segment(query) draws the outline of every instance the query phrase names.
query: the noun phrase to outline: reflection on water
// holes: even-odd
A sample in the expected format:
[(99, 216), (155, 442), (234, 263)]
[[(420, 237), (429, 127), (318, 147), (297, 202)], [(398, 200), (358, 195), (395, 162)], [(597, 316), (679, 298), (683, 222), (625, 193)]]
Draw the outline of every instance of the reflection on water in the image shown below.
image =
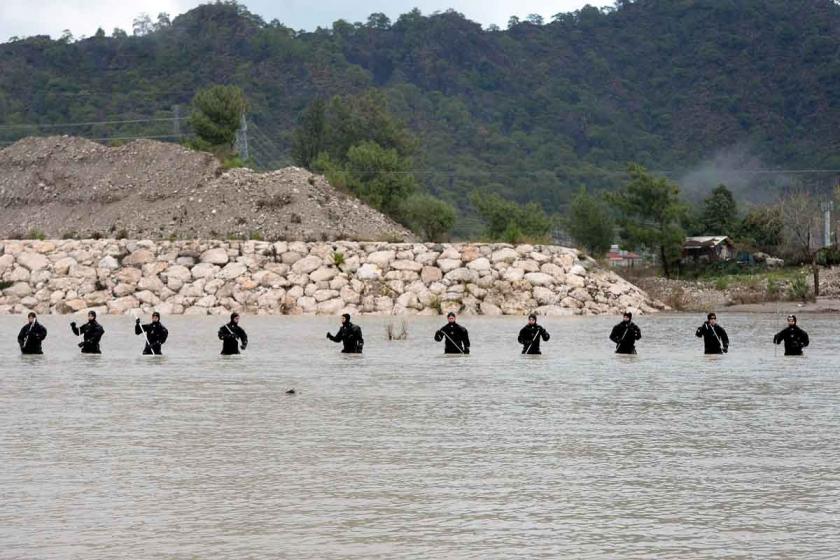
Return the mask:
[(732, 341), (729, 356), (702, 356), (702, 341), (692, 336), (702, 317), (679, 315), (638, 318), (643, 333), (638, 356), (615, 356), (607, 334), (618, 318), (546, 320), (551, 336), (542, 356), (520, 356), (516, 336), (524, 320), (463, 318), (473, 344), (471, 356), (445, 356), (431, 337), (444, 319), (408, 319), (409, 341), (385, 342), (384, 319), (359, 317), (366, 341), (364, 356), (345, 356), (323, 334), (338, 327), (336, 318), (242, 318), (251, 343), (243, 356), (220, 357), (216, 331), (224, 320), (179, 318), (166, 321), (171, 334), (163, 357), (141, 356), (143, 344), (130, 319), (105, 317), (102, 356), (80, 356), (66, 318), (46, 317), (45, 356), (18, 356), (14, 340), (22, 318), (0, 318), (3, 360), (0, 375), (0, 558), (514, 558), (705, 558), (718, 557), (833, 558), (840, 543), (840, 386), (835, 315), (800, 318), (813, 343), (804, 358), (785, 358), (769, 341), (785, 325), (781, 315), (719, 316)]

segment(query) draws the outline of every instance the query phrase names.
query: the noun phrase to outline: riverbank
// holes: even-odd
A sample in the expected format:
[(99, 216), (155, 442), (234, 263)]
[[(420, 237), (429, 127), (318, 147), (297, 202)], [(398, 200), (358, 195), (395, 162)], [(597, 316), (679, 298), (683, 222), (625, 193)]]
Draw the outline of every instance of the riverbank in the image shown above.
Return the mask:
[(335, 314), (344, 312), (387, 315), (438, 314), (454, 311), (467, 314), (520, 315), (531, 312), (546, 316), (620, 314), (627, 309), (643, 314), (668, 308), (637, 287), (571, 248), (543, 245), (395, 243), (371, 242), (285, 242), (197, 240), (169, 241), (98, 239), (84, 240), (0, 240), (0, 313), (77, 313), (89, 310), (115, 314), (156, 310), (165, 315), (221, 315), (233, 311), (257, 314)]

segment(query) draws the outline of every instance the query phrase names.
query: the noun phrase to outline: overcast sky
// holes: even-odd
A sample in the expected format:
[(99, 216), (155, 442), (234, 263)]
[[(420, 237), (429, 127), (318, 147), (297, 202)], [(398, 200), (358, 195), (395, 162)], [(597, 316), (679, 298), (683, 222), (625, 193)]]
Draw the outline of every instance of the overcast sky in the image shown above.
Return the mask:
[[(370, 13), (383, 12), (393, 19), (415, 7), (426, 14), (451, 8), (463, 13), (469, 18), (486, 25), (494, 23), (504, 27), (511, 14), (523, 17), (535, 12), (548, 19), (556, 13), (574, 11), (588, 3), (599, 6), (613, 4), (602, 0), (479, 0), (245, 0), (244, 4), (254, 13), (269, 21), (276, 18), (291, 28), (311, 30), (319, 26), (326, 27), (339, 18), (353, 22), (365, 20)], [(128, 2), (119, 0), (0, 0), (0, 41), (6, 41), (9, 37), (47, 34), (55, 38), (59, 37), (64, 29), (69, 29), (76, 37), (93, 35), (99, 26), (109, 34), (115, 26), (130, 31), (133, 18), (141, 13), (148, 13), (154, 19), (159, 12), (167, 12), (173, 17), (205, 2), (201, 0), (133, 0)]]

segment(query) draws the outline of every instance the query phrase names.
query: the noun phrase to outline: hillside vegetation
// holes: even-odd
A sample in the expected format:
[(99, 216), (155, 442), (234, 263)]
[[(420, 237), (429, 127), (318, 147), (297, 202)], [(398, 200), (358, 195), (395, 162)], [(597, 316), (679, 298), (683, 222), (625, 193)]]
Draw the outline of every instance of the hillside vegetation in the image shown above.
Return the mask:
[[(840, 169), (840, 5), (828, 0), (620, 0), (611, 9), (586, 8), (548, 20), (512, 21), (508, 29), (485, 29), (454, 11), (425, 16), (414, 10), (394, 21), (375, 13), (364, 23), (335, 22), (331, 28), (299, 33), (276, 21), (266, 22), (237, 3), (205, 4), (171, 21), (141, 22), (133, 36), (119, 30), (84, 39), (36, 37), (13, 40), (0, 46), (0, 141), (10, 142), (30, 133), (63, 132), (101, 139), (143, 135), (179, 138), (171, 120), (175, 104), (185, 109), (198, 89), (217, 83), (239, 84), (247, 95), (257, 163), (266, 168), (292, 163), (292, 140), (302, 111), (316, 99), (360, 95), (373, 89), (382, 94), (390, 112), (404, 121), (418, 142), (411, 161), (413, 175), (425, 189), (471, 214), (473, 191), (495, 193), (520, 202), (539, 202), (549, 213), (563, 209), (582, 185), (594, 191), (613, 190), (627, 182), (626, 165), (632, 161), (675, 179), (722, 151), (737, 147), (773, 169)], [(93, 124), (69, 129), (18, 125), (143, 120), (138, 123)], [(745, 179), (748, 188), (757, 193), (768, 186), (768, 177), (757, 173)], [(456, 232), (478, 232), (478, 223), (468, 218), (457, 225)], [(802, 181), (825, 181), (826, 174), (797, 175)], [(718, 185), (717, 177), (709, 177), (708, 190)]]

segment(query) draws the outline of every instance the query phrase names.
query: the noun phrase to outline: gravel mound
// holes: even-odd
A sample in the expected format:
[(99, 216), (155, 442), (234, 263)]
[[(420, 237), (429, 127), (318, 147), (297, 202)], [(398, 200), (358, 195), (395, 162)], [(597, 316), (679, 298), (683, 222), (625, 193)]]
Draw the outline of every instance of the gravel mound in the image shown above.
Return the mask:
[(337, 191), (322, 177), (295, 166), (263, 174), (246, 169), (224, 170), (211, 154), (193, 151), (174, 144), (141, 139), (119, 147), (109, 147), (76, 137), (28, 137), (0, 151), (0, 238), (24, 237), (36, 230), (48, 237), (120, 237), (156, 239), (231, 238), (262, 238), (268, 240), (328, 241), (336, 239), (406, 241), (415, 239), (407, 229), (350, 195)]

